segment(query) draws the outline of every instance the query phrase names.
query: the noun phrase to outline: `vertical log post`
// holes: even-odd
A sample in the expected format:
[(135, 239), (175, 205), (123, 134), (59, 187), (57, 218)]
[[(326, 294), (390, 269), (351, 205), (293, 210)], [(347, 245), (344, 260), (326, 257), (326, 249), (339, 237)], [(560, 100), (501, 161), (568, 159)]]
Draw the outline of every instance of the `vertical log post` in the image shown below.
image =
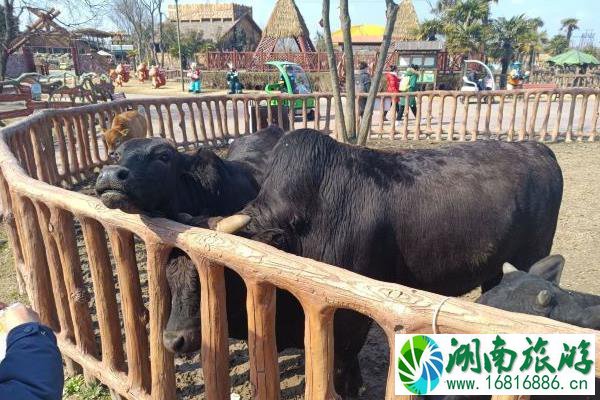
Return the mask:
[(89, 296), (84, 284), (79, 253), (76, 240), (73, 216), (66, 211), (55, 208), (50, 208), (50, 221), (48, 228), (59, 250), (60, 261), (62, 265), (64, 280), (67, 293), (70, 312), (73, 317), (73, 326), (78, 349), (84, 354), (97, 357), (98, 351), (95, 339), (89, 305)]
[(105, 232), (101, 224), (92, 219), (84, 217), (80, 219), (90, 266), (95, 298), (96, 309), (102, 349), (102, 361), (106, 367), (118, 371), (125, 371), (124, 354), (119, 319), (114, 316), (119, 316), (111, 264), (108, 251)]
[(50, 220), (50, 210), (44, 205), (40, 203), (35, 203), (35, 207), (37, 212), (40, 223), (40, 229), (44, 241), (51, 282), (57, 307), (57, 314), (60, 325), (60, 336), (68, 340), (75, 344), (75, 336), (73, 332), (73, 324), (69, 301), (69, 293), (65, 285), (65, 280), (58, 248), (52, 234), (55, 228)]
[(280, 396), (279, 374), (275, 327), (276, 289), (273, 285), (246, 280), (247, 292), (248, 336), (248, 342), (250, 358), (250, 380), (252, 387), (254, 399), (265, 400), (277, 400)]
[(564, 102), (565, 94), (561, 93), (559, 100), (558, 109), (556, 113), (556, 124), (552, 134), (552, 139), (551, 137), (552, 143), (556, 141), (560, 133), (560, 125), (562, 118), (562, 113)]
[(167, 323), (170, 308), (169, 289), (166, 276), (166, 265), (171, 249), (166, 246), (156, 243), (147, 243), (147, 260), (148, 288), (150, 304), (150, 347), (152, 394), (153, 399), (167, 400), (175, 398), (176, 392), (174, 357), (162, 344), (162, 333)]
[(333, 375), (334, 350), (333, 335), (333, 323), (334, 309), (328, 308), (315, 304), (308, 303), (308, 304), (303, 303), (303, 308), (305, 312), (305, 375), (306, 379), (305, 388), (305, 398), (316, 400), (330, 400), (338, 398), (334, 388)]
[(202, 343), (201, 352), (203, 371), (205, 382), (205, 394), (207, 400), (228, 400), (230, 395), (229, 360), (228, 331), (226, 309), (226, 298), (224, 274), (224, 267), (210, 262), (202, 257), (193, 257), (200, 278), (201, 290), (201, 329)]
[(581, 105), (581, 109), (579, 117), (579, 121), (577, 131), (577, 138), (580, 142), (581, 141), (583, 140), (585, 121), (586, 121), (587, 109), (589, 94), (583, 94), (582, 104)]
[(117, 268), (117, 275), (120, 288), (122, 313), (124, 322), (129, 383), (135, 388), (150, 392), (151, 386), (149, 359), (148, 355), (149, 351), (148, 337), (145, 327), (146, 315), (142, 300), (139, 276), (136, 260), (133, 234), (125, 230), (114, 228), (107, 228), (108, 234)]
[(50, 327), (55, 331), (59, 330), (58, 318), (56, 312), (54, 297), (51, 286), (43, 240), (39, 227), (35, 208), (29, 199), (19, 196), (13, 192), (12, 195), (12, 201), (15, 213), (18, 235), (21, 241), (23, 255), (25, 268), (25, 281), (29, 299), (31, 300), (33, 308), (38, 312), (42, 323)]
[(573, 128), (575, 113), (577, 98), (577, 93), (575, 93), (571, 95), (571, 104), (570, 104), (568, 120), (566, 135), (565, 140), (566, 142), (570, 142), (572, 141), (573, 133)]

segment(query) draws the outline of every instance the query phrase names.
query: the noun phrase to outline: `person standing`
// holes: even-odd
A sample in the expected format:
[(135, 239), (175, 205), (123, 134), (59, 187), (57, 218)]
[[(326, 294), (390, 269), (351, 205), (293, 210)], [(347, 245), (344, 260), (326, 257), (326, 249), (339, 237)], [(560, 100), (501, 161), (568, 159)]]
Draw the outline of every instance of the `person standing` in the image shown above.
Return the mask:
[[(413, 64), (406, 70), (404, 75), (400, 83), (400, 92), (409, 93), (417, 91), (418, 71), (419, 67)], [(408, 99), (408, 103), (411, 110), (415, 118), (417, 114), (417, 109), (415, 96), (403, 96), (400, 100), (399, 120), (402, 121), (404, 116), (405, 108)]]
[[(371, 77), (368, 71), (368, 67), (366, 62), (359, 62), (359, 68), (355, 75), (355, 88), (356, 94), (369, 93), (371, 86)], [(367, 98), (363, 96), (364, 97), (359, 97), (358, 103), (359, 107), (358, 113), (362, 117), (365, 109)]]
[[(397, 69), (396, 65), (391, 65), (388, 72), (386, 72), (386, 92), (391, 93), (398, 93), (399, 91), (400, 80), (397, 73)], [(390, 108), (386, 110), (386, 121), (387, 119), (387, 114), (391, 108), (391, 106), (395, 107), (396, 113), (396, 119), (400, 118), (398, 98), (393, 96), (392, 101)]]

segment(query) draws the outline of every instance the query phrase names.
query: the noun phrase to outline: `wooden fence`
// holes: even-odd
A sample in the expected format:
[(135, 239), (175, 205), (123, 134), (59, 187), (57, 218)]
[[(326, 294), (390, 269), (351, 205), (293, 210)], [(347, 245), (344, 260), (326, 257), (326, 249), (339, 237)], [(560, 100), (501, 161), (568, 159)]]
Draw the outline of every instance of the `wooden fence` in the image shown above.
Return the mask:
[[(224, 273), (226, 267), (240, 275), (246, 283), (249, 333), (250, 378), (256, 399), (279, 399), (279, 373), (274, 331), (276, 318), (273, 300), (276, 288), (288, 291), (300, 301), (305, 313), (305, 399), (335, 399), (333, 384), (333, 316), (336, 309), (352, 309), (373, 319), (382, 327), (388, 339), (390, 354), (386, 399), (411, 398), (394, 396), (394, 333), (431, 333), (435, 314), (438, 333), (596, 333), (596, 359), (600, 353), (600, 333), (537, 317), (507, 312), (398, 285), (376, 281), (333, 266), (287, 254), (263, 244), (230, 235), (190, 227), (163, 219), (154, 219), (107, 209), (99, 200), (64, 188), (88, 178), (108, 160), (99, 131), (109, 125), (115, 113), (129, 106), (143, 106), (149, 123), (147, 135), (173, 138), (182, 148), (221, 143), (250, 132), (251, 116), (261, 112), (257, 105), (262, 98), (232, 97), (168, 98), (89, 105), (70, 109), (42, 111), (0, 131), (0, 189), (12, 252), (32, 305), (40, 313), (41, 321), (57, 331), (58, 343), (70, 369), (82, 368), (87, 377), (98, 379), (126, 399), (175, 399), (174, 356), (163, 347), (160, 335), (167, 322), (170, 301), (165, 272), (167, 257), (173, 247), (185, 251), (196, 264), (200, 278), (202, 319), (202, 362), (207, 400), (228, 400), (230, 391)], [(331, 95), (314, 95), (325, 112), (316, 111), (314, 122), (309, 120), (305, 101), (297, 127), (312, 124), (326, 131), (331, 127)], [(138, 262), (141, 258), (135, 242), (142, 246), (147, 263), (148, 315), (147, 321)], [(294, 117), (281, 106), (267, 110), (267, 119)], [(83, 250), (78, 247), (78, 231), (83, 237)], [(516, 399), (520, 396), (495, 396), (495, 399)], [(596, 96), (595, 105), (597, 111), (597, 93), (585, 92), (584, 96)], [(596, 364), (596, 375), (600, 377), (600, 363)], [(570, 95), (560, 92), (562, 102)], [(444, 96), (455, 98), (453, 91)]]
[[(405, 94), (380, 94), (371, 125), (371, 137), (411, 140), (460, 141), (493, 138), (510, 141), (517, 140), (536, 140), (550, 142), (580, 140), (595, 141), (599, 133), (598, 120), (600, 109), (600, 89), (559, 89), (557, 90), (522, 90), (477, 92), (439, 91), (417, 92), (412, 96)], [(417, 113), (415, 117), (407, 106), (404, 111), (403, 121), (396, 121), (396, 110), (389, 106), (398, 99), (413, 97), (417, 105)]]
[(530, 79), (530, 83), (554, 83), (560, 88), (582, 87), (593, 88), (600, 88), (600, 73), (597, 72), (584, 74), (568, 73), (558, 73), (550, 71), (537, 71), (531, 74)]

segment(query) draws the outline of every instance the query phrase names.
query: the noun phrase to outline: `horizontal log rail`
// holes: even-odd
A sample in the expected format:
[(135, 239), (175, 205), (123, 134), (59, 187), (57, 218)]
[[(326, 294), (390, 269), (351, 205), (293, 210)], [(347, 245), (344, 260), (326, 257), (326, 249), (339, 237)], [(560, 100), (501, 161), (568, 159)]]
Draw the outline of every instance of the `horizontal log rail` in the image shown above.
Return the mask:
[[(116, 113), (130, 106), (142, 106), (150, 122), (147, 135), (171, 137), (183, 148), (229, 141), (252, 130), (252, 115), (262, 117), (260, 106), (276, 100), (279, 104), (266, 110), (266, 119), (292, 122), (296, 127), (307, 126), (331, 132), (331, 94), (315, 94), (299, 96), (209, 96), (195, 100), (184, 98), (152, 99), (85, 106), (63, 110), (43, 110), (0, 131), (0, 182), (4, 212), (15, 217), (9, 238), (19, 263), (28, 295), (43, 320), (57, 332), (64, 357), (82, 366), (87, 377), (95, 377), (125, 398), (174, 399), (175, 375), (173, 356), (162, 347), (161, 332), (166, 323), (169, 298), (164, 267), (170, 250), (177, 247), (189, 255), (198, 269), (202, 290), (202, 356), (207, 399), (226, 399), (229, 393), (227, 322), (224, 307), (224, 269), (229, 268), (241, 276), (248, 288), (250, 379), (257, 399), (274, 399), (279, 395), (279, 378), (274, 330), (275, 326), (274, 288), (286, 290), (298, 299), (305, 311), (306, 399), (331, 399), (335, 397), (332, 384), (333, 354), (333, 316), (336, 309), (352, 309), (371, 318), (383, 328), (393, 353), (394, 333), (431, 333), (432, 318), (443, 301), (437, 317), (438, 333), (595, 333), (597, 357), (600, 353), (600, 332), (583, 329), (543, 318), (502, 311), (455, 298), (445, 301), (445, 297), (400, 285), (376, 281), (339, 268), (279, 251), (269, 246), (238, 237), (190, 227), (163, 219), (155, 219), (108, 209), (97, 199), (59, 187), (82, 180), (105, 163), (106, 155), (100, 134)], [(557, 106), (570, 112), (569, 123), (576, 128), (581, 121), (571, 109), (591, 105), (598, 111), (598, 94), (595, 90), (572, 92), (558, 90)], [(82, 281), (83, 261), (75, 240), (77, 226), (81, 226), (93, 289), (94, 311), (89, 306), (90, 289)], [(530, 104), (548, 95), (548, 91), (518, 92), (497, 92), (493, 93), (508, 112), (513, 108), (511, 96), (525, 96)], [(144, 244), (147, 262), (148, 303), (144, 302), (135, 243)], [(480, 124), (490, 124), (499, 117), (484, 106), (493, 102), (490, 94), (486, 103), (481, 100), (470, 110), (469, 118), (479, 118)], [(454, 92), (419, 92), (421, 107), (436, 95), (456, 99), (465, 94)], [(525, 133), (531, 120), (549, 112), (544, 108), (526, 109)], [(393, 399), (393, 359), (388, 374), (386, 399)], [(418, 129), (428, 133), (427, 117), (445, 119), (428, 113), (427, 109), (419, 110), (423, 123)], [(309, 121), (308, 100), (315, 98), (320, 102), (313, 121)], [(301, 102), (297, 118), (284, 102)], [(91, 316), (97, 315), (98, 334), (93, 331)], [(512, 122), (514, 130), (523, 129), (523, 123)], [(579, 106), (567, 98), (580, 96)], [(474, 140), (465, 129), (462, 138)], [(433, 137), (439, 132), (432, 121)], [(451, 128), (443, 126), (441, 137)], [(600, 364), (596, 365), (596, 375), (600, 377)], [(515, 400), (519, 396), (495, 397)], [(455, 129), (460, 141), (462, 128)], [(93, 337), (99, 335), (100, 349)], [(575, 129), (572, 139), (580, 136)], [(518, 132), (511, 140), (520, 139)]]

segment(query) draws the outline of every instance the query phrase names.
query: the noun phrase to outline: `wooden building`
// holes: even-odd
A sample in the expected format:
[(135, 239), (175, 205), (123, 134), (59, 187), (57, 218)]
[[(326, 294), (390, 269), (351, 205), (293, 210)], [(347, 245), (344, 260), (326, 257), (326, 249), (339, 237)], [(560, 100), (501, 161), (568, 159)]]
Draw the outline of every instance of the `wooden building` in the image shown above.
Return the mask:
[[(252, 7), (231, 3), (226, 4), (187, 4), (179, 5), (179, 17), (182, 34), (193, 32), (202, 32), (204, 39), (212, 40), (220, 50), (254, 51), (261, 38), (262, 32), (260, 28), (252, 18)], [(175, 22), (177, 18), (175, 5), (168, 5), (168, 19)]]

